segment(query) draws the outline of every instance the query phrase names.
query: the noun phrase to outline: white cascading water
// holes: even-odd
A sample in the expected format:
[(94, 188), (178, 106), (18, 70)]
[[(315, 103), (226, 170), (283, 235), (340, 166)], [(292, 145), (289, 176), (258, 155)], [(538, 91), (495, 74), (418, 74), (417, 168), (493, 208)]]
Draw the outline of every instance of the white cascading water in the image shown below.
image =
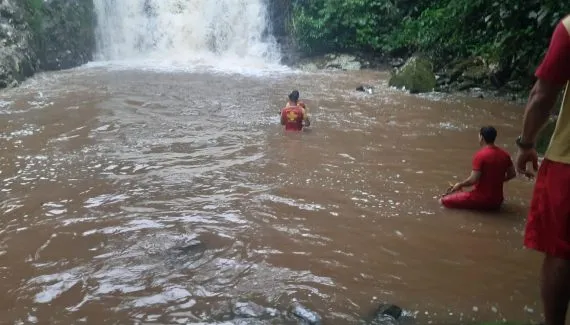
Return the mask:
[(98, 23), (97, 30), (97, 48), (96, 59), (100, 61), (118, 61), (155, 60), (210, 65), (225, 64), (229, 66), (242, 64), (258, 66), (265, 65), (278, 65), (280, 58), (279, 49), (275, 40), (268, 31), (268, 13), (264, 0), (94, 0)]

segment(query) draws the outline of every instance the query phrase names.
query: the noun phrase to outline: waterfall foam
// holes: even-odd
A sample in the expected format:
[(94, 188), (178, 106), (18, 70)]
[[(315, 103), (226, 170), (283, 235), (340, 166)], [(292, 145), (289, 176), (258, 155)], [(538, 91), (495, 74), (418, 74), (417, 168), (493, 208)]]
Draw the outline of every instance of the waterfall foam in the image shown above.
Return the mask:
[(95, 57), (97, 61), (115, 61), (150, 64), (158, 66), (163, 64), (185, 66), (213, 66), (221, 69), (262, 68), (269, 66), (279, 66), (280, 52), (277, 43), (271, 33), (265, 0), (94, 0), (97, 16), (97, 52)]

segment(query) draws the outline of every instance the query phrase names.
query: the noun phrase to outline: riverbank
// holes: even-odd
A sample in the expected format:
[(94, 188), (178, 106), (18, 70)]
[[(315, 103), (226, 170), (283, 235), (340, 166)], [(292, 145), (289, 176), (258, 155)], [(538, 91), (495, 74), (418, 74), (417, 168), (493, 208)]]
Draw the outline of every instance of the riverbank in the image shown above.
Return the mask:
[[(301, 70), (315, 72), (321, 70), (342, 70), (346, 71), (366, 69), (381, 71), (390, 71), (392, 75), (389, 85), (412, 93), (435, 92), (485, 99), (494, 99), (513, 103), (523, 108), (527, 101), (531, 85), (522, 86), (523, 80), (510, 80), (500, 84), (492, 66), (480, 58), (458, 59), (447, 65), (439, 68), (430, 60), (420, 55), (404, 59), (400, 57), (388, 57), (379, 55), (358, 53), (330, 53), (324, 55), (300, 57), (294, 62), (285, 62), (293, 67)], [(557, 116), (553, 116), (540, 134), (537, 144), (538, 153), (544, 154), (554, 131)], [(357, 90), (366, 91), (373, 91), (369, 85), (360, 85)], [(422, 62), (418, 65), (416, 58), (421, 58)], [(560, 107), (561, 97), (555, 106)]]

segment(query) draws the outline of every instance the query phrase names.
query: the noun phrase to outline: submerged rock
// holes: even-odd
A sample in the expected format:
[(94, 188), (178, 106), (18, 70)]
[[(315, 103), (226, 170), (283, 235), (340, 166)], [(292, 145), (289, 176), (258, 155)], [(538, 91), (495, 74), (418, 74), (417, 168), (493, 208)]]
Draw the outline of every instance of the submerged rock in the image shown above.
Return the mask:
[(400, 320), (402, 319), (403, 309), (395, 305), (391, 304), (381, 304), (376, 311), (373, 320), (368, 325), (396, 325), (400, 324)]
[(293, 302), (293, 303), (290, 309), (291, 314), (292, 314), (297, 317), (302, 321), (305, 322), (301, 324), (314, 325), (320, 325), (322, 321), (320, 315), (315, 312), (314, 312), (297, 302)]
[(403, 312), (402, 308), (392, 304), (381, 304), (376, 311), (375, 315), (388, 315), (396, 319), (400, 318), (401, 317)]
[(255, 303), (251, 302), (236, 302), (233, 308), (233, 314), (239, 317), (252, 318), (275, 317), (280, 313), (276, 309), (266, 308)]
[(389, 315), (378, 315), (371, 323), (370, 321), (369, 325), (399, 325), (399, 324), (398, 320), (393, 317)]
[(394, 72), (389, 81), (389, 86), (406, 89), (412, 93), (420, 93), (433, 91), (436, 86), (436, 78), (433, 69), (432, 63), (428, 60), (417, 56), (413, 56), (400, 68)]
[(356, 88), (357, 91), (366, 92), (370, 94), (374, 93), (373, 92), (373, 87), (369, 85), (361, 85)]

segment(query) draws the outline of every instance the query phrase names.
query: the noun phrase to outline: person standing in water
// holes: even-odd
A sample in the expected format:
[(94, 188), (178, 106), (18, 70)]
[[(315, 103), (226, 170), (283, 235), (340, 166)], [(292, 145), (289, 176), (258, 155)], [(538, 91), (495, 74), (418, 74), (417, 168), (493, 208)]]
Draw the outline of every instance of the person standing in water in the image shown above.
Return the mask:
[[(441, 204), (447, 208), (485, 210), (494, 210), (499, 209), (504, 199), (503, 194), (503, 184), (516, 176), (516, 172), (510, 156), (506, 151), (496, 146), (495, 141), (497, 136), (497, 132), (495, 128), (491, 126), (481, 127), (479, 134), (479, 141), (482, 148), (474, 155), (471, 175), (465, 180), (450, 187), (447, 192), (440, 200)], [(461, 192), (462, 188), (470, 186), (474, 186), (474, 190), (467, 192)]]
[[(564, 325), (570, 299), (570, 85), (570, 15), (560, 21), (552, 34), (547, 52), (535, 74), (537, 79), (530, 93), (526, 107), (520, 136), (515, 141), (519, 148), (516, 161), (517, 171), (528, 176), (533, 174), (531, 170), (527, 170), (527, 164), (532, 163), (534, 172), (538, 171), (525, 229), (524, 246), (544, 254), (540, 284), (544, 313), (545, 325)], [(552, 137), (542, 163), (538, 169), (538, 157), (535, 145), (539, 132), (548, 120), (561, 90), (565, 89), (562, 105)]]
[(307, 113), (305, 104), (299, 101), (299, 93), (296, 89), (289, 94), (288, 98), (289, 100), (286, 105), (281, 111), (281, 124), (285, 126), (285, 131), (301, 131), (305, 127), (310, 126), (310, 121)]

